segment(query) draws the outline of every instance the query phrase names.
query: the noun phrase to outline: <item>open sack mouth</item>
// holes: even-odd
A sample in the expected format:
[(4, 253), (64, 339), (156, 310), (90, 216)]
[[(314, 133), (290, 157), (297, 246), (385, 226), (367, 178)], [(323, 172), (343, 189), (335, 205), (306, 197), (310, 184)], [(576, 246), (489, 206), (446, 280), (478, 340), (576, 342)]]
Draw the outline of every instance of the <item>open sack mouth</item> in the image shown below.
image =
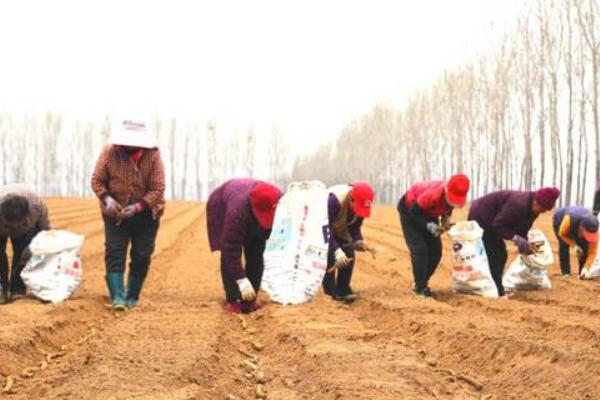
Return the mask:
[(545, 243), (545, 241), (535, 241), (530, 243), (532, 249), (535, 253), (539, 253), (543, 252), (543, 248)]

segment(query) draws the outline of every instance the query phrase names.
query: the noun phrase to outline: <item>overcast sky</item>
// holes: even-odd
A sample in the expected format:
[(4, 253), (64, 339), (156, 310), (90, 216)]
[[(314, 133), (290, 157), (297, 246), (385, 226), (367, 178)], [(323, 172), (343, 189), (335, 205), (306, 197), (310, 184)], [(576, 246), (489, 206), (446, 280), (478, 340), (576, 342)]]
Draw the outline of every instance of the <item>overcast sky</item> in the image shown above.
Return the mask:
[(468, 61), (477, 53), (493, 47), (498, 37), (517, 17), (521, 0), (437, 0), (293, 1), (279, 0), (147, 1), (108, 0), (49, 1), (8, 0), (0, 2), (0, 108), (54, 110), (92, 115), (114, 112), (123, 114), (152, 112), (192, 120), (204, 121), (210, 118), (225, 126), (243, 127), (253, 124), (258, 131), (276, 125), (292, 140), (299, 136), (298, 149), (305, 152), (314, 149), (319, 142), (334, 137), (349, 119), (368, 111), (378, 103), (400, 104), (413, 89), (430, 83), (446, 68)]

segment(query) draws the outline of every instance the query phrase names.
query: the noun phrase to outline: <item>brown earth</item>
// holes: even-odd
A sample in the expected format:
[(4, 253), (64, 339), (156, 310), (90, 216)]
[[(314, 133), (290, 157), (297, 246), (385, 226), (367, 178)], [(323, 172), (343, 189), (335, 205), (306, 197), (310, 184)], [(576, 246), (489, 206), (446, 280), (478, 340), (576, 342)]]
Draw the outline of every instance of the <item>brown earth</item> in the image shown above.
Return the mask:
[[(0, 307), (0, 372), (6, 390), (0, 397), (12, 399), (256, 399), (256, 377), (253, 371), (257, 367), (266, 382), (261, 388), (272, 399), (600, 399), (600, 319), (600, 282), (564, 280), (551, 268), (553, 291), (520, 293), (510, 301), (451, 294), (449, 244), (446, 238), (444, 260), (431, 285), (442, 294), (438, 301), (412, 296), (409, 255), (402, 238), (394, 208), (378, 207), (364, 228), (365, 238), (380, 250), (377, 258), (360, 255), (352, 285), (362, 298), (351, 306), (342, 305), (321, 294), (312, 303), (291, 307), (270, 304), (255, 314), (241, 318), (224, 313), (217, 254), (208, 252), (203, 204), (187, 202), (170, 202), (160, 231), (152, 269), (142, 297), (142, 308), (123, 314), (116, 314), (107, 307), (107, 292), (103, 277), (103, 230), (94, 200), (48, 199), (54, 226), (85, 234), (83, 285), (72, 299), (55, 306), (30, 298)], [(550, 229), (550, 216), (544, 216), (538, 223), (555, 245)]]

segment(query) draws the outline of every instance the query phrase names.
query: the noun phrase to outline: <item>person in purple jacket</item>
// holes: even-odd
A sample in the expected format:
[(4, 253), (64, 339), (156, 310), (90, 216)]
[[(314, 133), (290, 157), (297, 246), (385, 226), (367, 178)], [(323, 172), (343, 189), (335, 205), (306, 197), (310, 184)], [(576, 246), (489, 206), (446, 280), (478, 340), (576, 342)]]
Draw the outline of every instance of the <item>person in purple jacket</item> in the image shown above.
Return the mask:
[(323, 288), (325, 293), (331, 296), (334, 300), (341, 301), (349, 304), (355, 301), (357, 297), (350, 286), (355, 260), (355, 251), (363, 252), (367, 251), (371, 252), (375, 251), (365, 244), (361, 231), (361, 227), (364, 219), (370, 217), (371, 209), (374, 198), (374, 192), (370, 185), (363, 182), (334, 186), (329, 189), (328, 206), (329, 232), (328, 270), (323, 279)]
[[(211, 251), (221, 251), (221, 274), (227, 301), (227, 311), (234, 313), (246, 313), (257, 310), (260, 306), (257, 295), (261, 283), (264, 266), (263, 255), (273, 222), (276, 206), (282, 195), (281, 190), (274, 185), (251, 179), (233, 179), (226, 182), (212, 192), (207, 203), (207, 221), (208, 235)], [(244, 270), (241, 260), (243, 249), (246, 265)]]
[(559, 188), (547, 187), (534, 191), (520, 191), (506, 190), (490, 193), (474, 201), (470, 209), (468, 219), (477, 221), (483, 230), (483, 241), (489, 262), (491, 274), (497, 287), (499, 296), (506, 297), (502, 281), (502, 275), (507, 259), (507, 250), (504, 241), (512, 241), (517, 247), (520, 254), (533, 254), (527, 238), (529, 230), (539, 215), (553, 209), (556, 201), (560, 194)]

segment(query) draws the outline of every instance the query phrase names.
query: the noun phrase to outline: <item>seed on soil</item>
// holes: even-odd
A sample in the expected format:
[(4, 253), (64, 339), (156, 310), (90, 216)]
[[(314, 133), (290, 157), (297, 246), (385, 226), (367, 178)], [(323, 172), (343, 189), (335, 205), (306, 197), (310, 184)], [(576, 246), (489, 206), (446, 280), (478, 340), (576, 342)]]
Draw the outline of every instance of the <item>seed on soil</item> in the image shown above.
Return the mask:
[(257, 370), (258, 368), (254, 363), (248, 360), (246, 360), (242, 362), (242, 366), (246, 369), (247, 372), (253, 372)]
[(33, 377), (35, 372), (38, 369), (36, 368), (31, 367), (23, 370), (20, 375), (24, 378), (31, 378)]
[(259, 370), (255, 373), (255, 378), (257, 383), (262, 384), (266, 383), (266, 376), (264, 372)]
[(426, 360), (426, 361), (428, 365), (433, 367), (437, 366), (438, 363), (437, 360), (431, 359), (430, 359)]
[(263, 386), (264, 385), (258, 384), (256, 387), (256, 398), (259, 399), (265, 399), (267, 396), (266, 392)]
[(251, 342), (252, 347), (257, 351), (261, 351), (264, 350), (264, 345), (260, 344), (262, 343), (255, 342)]
[(14, 376), (7, 376), (5, 385), (2, 392), (7, 394), (9, 393), (13, 393), (13, 387), (15, 383), (15, 379), (16, 380)]

